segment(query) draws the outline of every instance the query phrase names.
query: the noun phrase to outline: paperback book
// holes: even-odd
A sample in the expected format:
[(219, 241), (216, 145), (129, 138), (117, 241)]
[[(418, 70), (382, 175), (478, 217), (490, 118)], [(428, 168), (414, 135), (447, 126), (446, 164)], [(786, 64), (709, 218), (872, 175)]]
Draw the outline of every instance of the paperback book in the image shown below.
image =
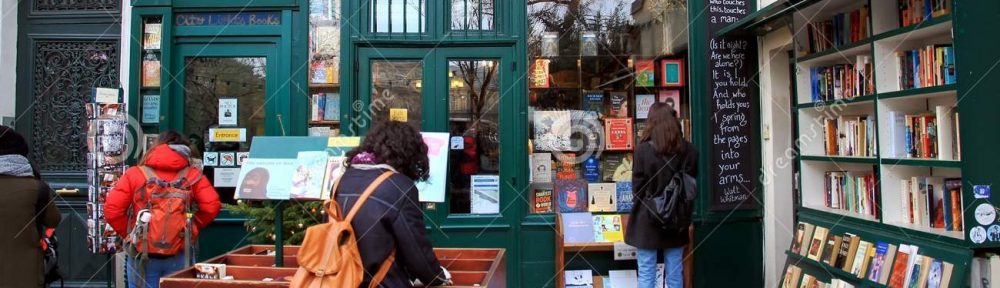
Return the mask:
[(558, 196), (559, 213), (576, 212), (587, 212), (587, 183), (582, 180), (560, 180), (555, 180), (554, 191)]
[(616, 183), (589, 183), (587, 193), (589, 198), (588, 209), (591, 212), (617, 212), (617, 206)]

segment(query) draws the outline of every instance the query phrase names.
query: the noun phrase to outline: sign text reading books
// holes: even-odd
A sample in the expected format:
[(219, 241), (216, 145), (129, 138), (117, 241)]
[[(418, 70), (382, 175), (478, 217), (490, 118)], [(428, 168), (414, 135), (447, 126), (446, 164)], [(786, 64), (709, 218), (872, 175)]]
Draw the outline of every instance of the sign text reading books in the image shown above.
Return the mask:
[[(758, 185), (757, 143), (759, 139), (758, 110), (759, 96), (754, 74), (756, 63), (756, 47), (750, 35), (728, 35), (708, 39), (708, 94), (708, 124), (710, 128), (711, 161), (710, 166), (711, 210), (755, 208), (757, 202), (754, 198)], [(737, 21), (746, 15), (749, 9), (749, 1), (739, 0), (707, 0), (707, 28), (709, 35), (713, 35), (723, 27)]]

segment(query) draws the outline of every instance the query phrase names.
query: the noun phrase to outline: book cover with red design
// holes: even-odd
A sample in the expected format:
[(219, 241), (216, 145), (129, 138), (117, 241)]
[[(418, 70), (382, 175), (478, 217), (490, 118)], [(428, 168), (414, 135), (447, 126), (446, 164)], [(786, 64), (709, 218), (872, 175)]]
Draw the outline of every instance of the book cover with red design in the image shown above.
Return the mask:
[(631, 118), (607, 118), (605, 121), (606, 150), (631, 150), (633, 147), (633, 127)]

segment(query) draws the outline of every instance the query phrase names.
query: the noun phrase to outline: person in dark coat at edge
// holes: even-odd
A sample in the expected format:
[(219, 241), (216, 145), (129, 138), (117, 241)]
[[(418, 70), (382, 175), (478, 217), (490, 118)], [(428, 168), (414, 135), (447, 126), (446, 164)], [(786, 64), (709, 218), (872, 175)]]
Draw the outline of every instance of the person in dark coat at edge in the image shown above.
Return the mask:
[(419, 204), (418, 190), (414, 181), (426, 181), (429, 170), (428, 149), (419, 131), (405, 123), (392, 121), (376, 123), (366, 136), (360, 146), (347, 154), (347, 167), (334, 194), (343, 211), (350, 211), (367, 186), (387, 170), (396, 172), (382, 183), (371, 195), (359, 210), (352, 222), (365, 273), (364, 281), (360, 287), (368, 287), (372, 277), (395, 247), (396, 257), (388, 273), (379, 286), (388, 288), (417, 286), (421, 284), (432, 285), (450, 284), (451, 277), (438, 261), (425, 229), (423, 211)]
[(60, 221), (61, 216), (54, 203), (52, 191), (44, 181), (40, 180), (39, 173), (28, 161), (29, 149), (27, 143), (23, 137), (7, 126), (0, 126), (0, 188), (0, 218), (6, 223), (0, 226), (0, 254), (4, 260), (0, 262), (0, 287), (44, 287), (43, 254), (40, 239), (45, 228), (55, 228)]
[(697, 178), (697, 150), (693, 145), (684, 140), (680, 124), (673, 109), (665, 103), (657, 103), (651, 106), (647, 121), (647, 125), (635, 150), (633, 173), (632, 177), (634, 204), (626, 231), (625, 243), (638, 248), (638, 288), (653, 288), (656, 282), (656, 267), (659, 252), (664, 254), (665, 274), (665, 282), (668, 287), (684, 287), (683, 258), (684, 247), (689, 241), (689, 227), (676, 231), (663, 229), (661, 225), (662, 221), (652, 209), (654, 205), (650, 197), (662, 192), (676, 172), (686, 165), (688, 174)]

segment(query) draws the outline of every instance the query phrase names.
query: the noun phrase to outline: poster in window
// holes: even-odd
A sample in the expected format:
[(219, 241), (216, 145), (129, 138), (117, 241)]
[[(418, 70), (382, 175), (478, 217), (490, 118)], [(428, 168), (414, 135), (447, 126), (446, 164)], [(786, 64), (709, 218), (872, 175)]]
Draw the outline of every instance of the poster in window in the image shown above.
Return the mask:
[(238, 111), (238, 98), (219, 98), (218, 118), (218, 122), (219, 126), (238, 126), (238, 119), (237, 115)]
[(498, 214), (500, 205), (500, 184), (499, 175), (471, 175), (471, 182), (472, 199), (470, 210), (472, 214)]
[(651, 94), (639, 94), (635, 96), (636, 98), (636, 119), (647, 119), (649, 111), (651, 107), (656, 101), (656, 97)]
[(598, 52), (597, 34), (592, 31), (585, 31), (581, 33), (581, 41), (580, 52), (581, 56), (597, 56)]
[(274, 200), (285, 200), (290, 199), (290, 192), (293, 175), (297, 162), (297, 158), (249, 158), (245, 161), (240, 173), (236, 195), (236, 199)]
[(541, 151), (565, 151), (571, 149), (571, 125), (572, 115), (570, 111), (535, 111), (533, 116), (534, 132), (534, 141), (535, 149)]
[(159, 59), (155, 55), (147, 53), (142, 63), (142, 88), (159, 88), (160, 84), (160, 72), (161, 64)]
[(558, 32), (545, 32), (542, 36), (542, 49), (541, 53), (543, 57), (555, 57), (559, 56), (558, 49), (558, 43), (559, 37)]
[(529, 73), (530, 80), (530, 84), (532, 88), (550, 88), (549, 75), (549, 66), (550, 60), (546, 59), (536, 59), (532, 65), (530, 75)]
[(424, 141), (428, 148), (427, 152), (429, 161), (429, 165), (428, 180), (416, 183), (419, 193), (419, 202), (444, 202), (446, 186), (450, 137), (450, 133), (430, 132), (421, 132)]
[(142, 123), (147, 124), (154, 124), (159, 123), (160, 113), (160, 95), (143, 95), (142, 104), (142, 118)]
[(635, 79), (637, 87), (653, 87), (655, 83), (654, 80), (654, 65), (653, 60), (637, 60), (635, 63)]
[(144, 23), (143, 45), (143, 49), (150, 50), (157, 50), (161, 48), (161, 23)]
[(624, 118), (629, 116), (628, 109), (628, 92), (611, 92), (610, 98), (611, 106), (610, 117)]
[(679, 118), (683, 117), (680, 112), (681, 110), (681, 99), (679, 90), (660, 90), (658, 97), (659, 102), (667, 104), (669, 107), (673, 108), (674, 111), (678, 112), (676, 116)]
[(663, 75), (661, 85), (665, 87), (680, 87), (684, 86), (684, 68), (682, 59), (663, 59), (661, 63)]
[(605, 121), (606, 150), (618, 151), (625, 150), (631, 150), (633, 146), (633, 124), (631, 118), (607, 118)]

